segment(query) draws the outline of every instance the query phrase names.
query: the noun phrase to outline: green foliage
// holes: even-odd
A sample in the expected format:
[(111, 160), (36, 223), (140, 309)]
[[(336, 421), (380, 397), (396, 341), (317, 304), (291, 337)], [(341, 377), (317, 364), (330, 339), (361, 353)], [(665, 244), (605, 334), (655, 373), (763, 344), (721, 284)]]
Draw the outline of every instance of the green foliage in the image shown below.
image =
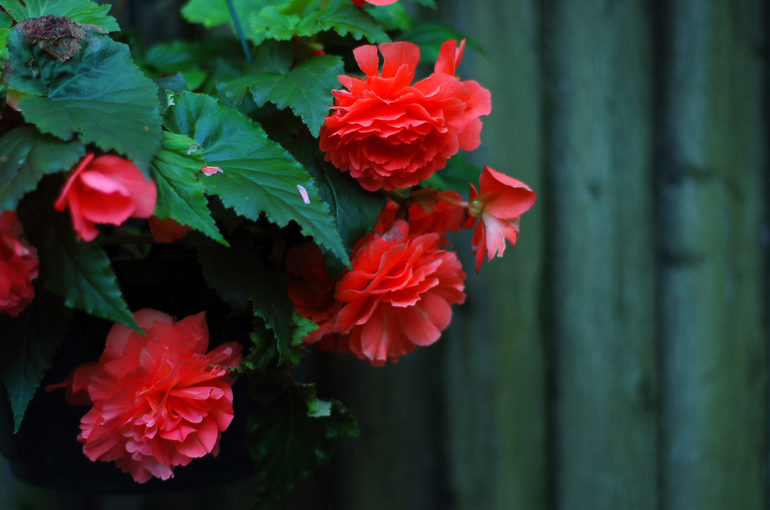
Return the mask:
[(199, 181), (200, 169), (205, 165), (200, 148), (195, 141), (185, 135), (174, 133), (164, 132), (162, 145), (152, 162), (152, 176), (157, 186), (158, 194), (154, 215), (162, 219), (171, 218), (183, 225), (187, 225), (222, 243), (226, 243), (209, 211), (207, 198), (204, 194), (204, 185)]
[(38, 18), (45, 15), (51, 15), (69, 18), (80, 23), (99, 27), (106, 32), (116, 31), (120, 29), (115, 19), (107, 14), (111, 5), (99, 5), (89, 0), (26, 0), (22, 3), (18, 0), (0, 0), (0, 6), (6, 9), (14, 19), (19, 20), (30, 18)]
[(16, 319), (4, 314), (0, 314), (0, 330), (4, 331), (0, 348), (0, 375), (9, 395), (14, 421), (14, 434), (18, 431), (27, 408), (43, 378), (61, 341), (62, 334), (66, 327), (65, 316), (59, 304), (47, 294), (38, 292), (35, 299)]
[(480, 44), (476, 40), (468, 38), (458, 31), (436, 22), (420, 20), (413, 20), (412, 28), (401, 34), (397, 39), (412, 42), (420, 47), (421, 51), (421, 61), (434, 63), (439, 55), (441, 45), (446, 41), (452, 39), (459, 40), (466, 39), (466, 49), (471, 49), (483, 54), (483, 50)]
[[(244, 77), (229, 83), (224, 83), (220, 89), (221, 93), (233, 95), (239, 93), (239, 89), (248, 88), (251, 92), (253, 100), (260, 107), (269, 101), (282, 109), (290, 106), (293, 113), (301, 118), (313, 135), (317, 136), (333, 102), (331, 90), (338, 86), (337, 76), (344, 72), (341, 57), (324, 55), (308, 59), (292, 69), (288, 69), (289, 60), (285, 69), (270, 71), (258, 69), (255, 75)], [(271, 61), (271, 67), (275, 69), (275, 61)]]
[(9, 15), (2, 11), (0, 11), (0, 62), (6, 60), (9, 56), (7, 48), (7, 40), (13, 20)]
[[(233, 28), (232, 19), (226, 0), (189, 0), (181, 10), (182, 15), (188, 22), (201, 24), (207, 28), (211, 28), (217, 26), (227, 24)], [(277, 0), (233, 0), (233, 4), (237, 15), (241, 23), (245, 23), (249, 18), (250, 13), (259, 11), (264, 7), (279, 3)], [(262, 40), (257, 40), (253, 42), (259, 43)]]
[(331, 456), (336, 437), (358, 437), (358, 427), (350, 412), (339, 402), (318, 399), (313, 385), (296, 383), (287, 373), (272, 373), (251, 381), (250, 388), (255, 397), (264, 405), (249, 418), (249, 445), (253, 456), (257, 462), (259, 485), (257, 489), (257, 499), (260, 508), (267, 508), (278, 497)]
[(365, 39), (372, 43), (388, 42), (391, 40), (374, 18), (366, 11), (357, 7), (349, 0), (329, 0), (326, 5), (317, 9), (308, 8), (309, 12), (297, 26), (296, 34), (300, 36), (311, 36), (323, 31), (333, 30), (342, 37), (349, 35), (358, 40)]
[(123, 299), (108, 257), (102, 249), (94, 242), (83, 242), (76, 238), (68, 217), (50, 207), (22, 217), (26, 233), (32, 244), (38, 248), (40, 263), (40, 277), (48, 290), (63, 297), (65, 305), (85, 311), (113, 322), (118, 322), (141, 333), (141, 331)]
[[(221, 168), (223, 172), (202, 178), (207, 192), (219, 196), (226, 207), (232, 208), (241, 216), (256, 221), (262, 213), (279, 227), (295, 221), (305, 235), (311, 236), (344, 263), (348, 263), (348, 256), (327, 205), (322, 201), (312, 180), (305, 169), (281, 146), (269, 139), (260, 126), (236, 110), (218, 104), (214, 98), (200, 94), (186, 93), (178, 97), (175, 108), (169, 110), (168, 127), (173, 131), (185, 134), (194, 139), (204, 150), (204, 158), (209, 166)], [(307, 191), (309, 203), (304, 203), (300, 189)]]
[(36, 125), (41, 131), (52, 134), (64, 140), (70, 140), (76, 131), (83, 143), (94, 143), (105, 151), (114, 150), (128, 156), (143, 170), (148, 171), (149, 161), (159, 146), (161, 121), (158, 109), (157, 86), (138, 69), (131, 59), (128, 47), (92, 30), (86, 30), (85, 40), (77, 41), (83, 48), (63, 63), (38, 45), (30, 46), (18, 24), (11, 32), (9, 44), (13, 72), (8, 76), (8, 88), (29, 95), (21, 99), (19, 105), (26, 120)]
[(298, 326), (307, 332), (307, 324), (301, 320), (296, 318), (293, 305), (288, 296), (288, 281), (283, 273), (269, 269), (260, 258), (255, 247), (243, 239), (236, 239), (230, 248), (220, 246), (213, 243), (200, 240), (195, 242), (204, 277), (209, 285), (216, 290), (222, 299), (234, 308), (244, 310), (251, 308), (252, 313), (263, 320), (267, 330), (259, 336), (259, 354), (252, 359), (262, 368), (275, 359), (282, 364), (297, 364), (300, 354), (296, 348), (301, 346), (301, 336), (297, 344), (295, 331)]
[(0, 137), (0, 211), (15, 209), (20, 199), (27, 193), (34, 190), (44, 175), (66, 170), (73, 166), (85, 153), (84, 147), (76, 142), (65, 143), (51, 136), (42, 134), (31, 125), (13, 129)]
[(481, 172), (479, 168), (471, 164), (464, 155), (458, 154), (449, 160), (445, 168), (437, 172), (427, 180), (423, 182), (423, 186), (435, 188), (441, 190), (453, 190), (463, 194), (467, 194), (469, 187), (469, 183), (473, 183), (478, 189), (479, 179)]

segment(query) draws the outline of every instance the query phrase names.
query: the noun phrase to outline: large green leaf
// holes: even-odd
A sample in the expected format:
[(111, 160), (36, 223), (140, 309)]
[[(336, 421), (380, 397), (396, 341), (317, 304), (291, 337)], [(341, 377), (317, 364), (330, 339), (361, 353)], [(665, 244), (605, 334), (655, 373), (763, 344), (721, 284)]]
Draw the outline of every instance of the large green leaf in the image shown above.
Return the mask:
[(389, 42), (390, 38), (374, 18), (364, 10), (359, 8), (349, 0), (329, 0), (326, 5), (316, 10), (309, 9), (306, 15), (296, 28), (296, 34), (300, 36), (311, 36), (322, 31), (333, 30), (341, 36), (350, 35), (357, 40), (365, 39), (373, 43)]
[(41, 209), (35, 208), (33, 203), (29, 214), (24, 214), (23, 220), (27, 236), (32, 244), (37, 247), (40, 261), (40, 279), (48, 290), (63, 297), (65, 305), (114, 322), (118, 322), (138, 332), (142, 332), (124, 301), (108, 257), (99, 245), (93, 242), (83, 242), (76, 238), (68, 215), (56, 212), (53, 207)]
[(60, 343), (66, 323), (61, 305), (44, 293), (39, 293), (32, 302), (16, 319), (0, 313), (0, 329), (3, 333), (0, 348), (2, 355), (0, 362), (0, 373), (10, 399), (14, 420), (14, 433), (18, 431), (27, 408), (51, 363), (52, 358)]
[(38, 18), (45, 15), (51, 15), (70, 18), (80, 23), (97, 26), (107, 32), (116, 31), (120, 29), (115, 19), (107, 14), (112, 5), (99, 5), (90, 0), (26, 0), (22, 3), (18, 0), (0, 0), (0, 6), (6, 9), (14, 19), (19, 20), (30, 18)]
[[(294, 307), (288, 296), (288, 281), (285, 275), (267, 268), (257, 255), (257, 250), (248, 242), (235, 240), (230, 248), (200, 240), (195, 242), (204, 277), (209, 285), (217, 291), (221, 298), (233, 308), (244, 310), (250, 309), (254, 314), (262, 319), (273, 335), (266, 333), (262, 338), (265, 344), (262, 348), (281, 363), (294, 364), (299, 360), (291, 356), (293, 347), (296, 343), (293, 333), (295, 328)], [(266, 337), (274, 335), (275, 340)]]
[(9, 39), (10, 58), (13, 71), (7, 76), (9, 88), (30, 95), (22, 98), (19, 105), (26, 120), (36, 125), (41, 130), (68, 141), (76, 131), (83, 143), (94, 143), (105, 151), (114, 150), (128, 156), (143, 170), (148, 171), (150, 159), (159, 146), (161, 135), (157, 86), (138, 69), (132, 60), (127, 46), (113, 41), (107, 36), (89, 29), (85, 31), (85, 38), (79, 42), (83, 48), (63, 63), (36, 45), (30, 46), (18, 24), (11, 32)]
[(0, 211), (14, 209), (24, 194), (33, 190), (44, 175), (70, 169), (85, 153), (85, 148), (78, 142), (63, 142), (49, 135), (42, 134), (32, 126), (25, 126), (9, 131), (0, 138)]
[(200, 94), (186, 93), (178, 97), (175, 108), (169, 110), (168, 129), (191, 136), (203, 149), (208, 166), (218, 167), (223, 171), (202, 179), (208, 193), (218, 195), (226, 207), (232, 208), (240, 215), (255, 221), (264, 213), (271, 221), (282, 227), (295, 220), (304, 234), (314, 238), (318, 244), (325, 247), (344, 263), (348, 263), (348, 255), (326, 203), (322, 201), (315, 185), (306, 170), (281, 146), (269, 139), (260, 126), (236, 110), (222, 106), (212, 97)]
[(248, 445), (257, 463), (259, 484), (256, 490), (259, 508), (268, 508), (271, 502), (293, 486), (296, 481), (307, 475), (330, 457), (337, 438), (346, 436), (357, 437), (358, 427), (350, 412), (339, 401), (327, 401), (317, 398), (314, 386), (310, 384), (300, 384), (292, 380), (290, 375), (283, 373), (274, 373), (252, 380), (250, 390), (263, 406), (250, 416), (249, 425)]
[(241, 78), (230, 84), (225, 84), (218, 90), (225, 93), (236, 91), (240, 87), (248, 87), (256, 104), (261, 107), (268, 101), (282, 109), (288, 107), (307, 125), (313, 135), (317, 136), (333, 101), (331, 90), (338, 86), (337, 76), (344, 72), (342, 58), (335, 56), (324, 55), (312, 58), (291, 69), (280, 72), (259, 72), (255, 75)]
[[(211, 28), (219, 25), (228, 24), (234, 28), (230, 11), (225, 0), (189, 0), (181, 10), (182, 15), (188, 22), (201, 24), (207, 28)], [(260, 11), (264, 7), (277, 4), (282, 3), (282, 0), (232, 0), (235, 10), (240, 22), (244, 29), (251, 13)], [(248, 30), (246, 36), (258, 44), (262, 39), (254, 40)]]
[(158, 194), (154, 215), (162, 219), (171, 218), (181, 224), (190, 226), (219, 242), (226, 243), (210, 214), (203, 184), (199, 181), (200, 171), (205, 164), (202, 156), (202, 152), (195, 141), (185, 135), (165, 131), (161, 149), (152, 161), (152, 176), (157, 186)]

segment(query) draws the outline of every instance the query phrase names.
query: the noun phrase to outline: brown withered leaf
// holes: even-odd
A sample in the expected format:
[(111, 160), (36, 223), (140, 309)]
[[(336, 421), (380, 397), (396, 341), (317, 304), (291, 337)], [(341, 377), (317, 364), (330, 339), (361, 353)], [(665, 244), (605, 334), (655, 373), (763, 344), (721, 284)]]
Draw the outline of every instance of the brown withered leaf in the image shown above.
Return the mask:
[(83, 41), (87, 36), (86, 26), (68, 18), (48, 15), (37, 18), (31, 18), (17, 22), (30, 44), (38, 44), (40, 48), (62, 62), (67, 61), (81, 50)]

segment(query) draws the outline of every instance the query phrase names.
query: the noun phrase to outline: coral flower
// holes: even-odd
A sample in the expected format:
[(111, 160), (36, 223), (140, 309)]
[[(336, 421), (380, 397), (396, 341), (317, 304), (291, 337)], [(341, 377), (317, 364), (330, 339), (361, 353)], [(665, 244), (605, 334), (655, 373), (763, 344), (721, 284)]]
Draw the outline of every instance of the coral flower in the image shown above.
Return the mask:
[(114, 461), (121, 470), (130, 474), (140, 484), (154, 477), (165, 479), (172, 477), (175, 466), (186, 466), (192, 459), (218, 453), (220, 435), (233, 420), (233, 396), (227, 367), (238, 365), (241, 358), (241, 346), (234, 342), (223, 344), (208, 353), (208, 332), (203, 312), (176, 322), (169, 315), (145, 308), (135, 314), (135, 319), (146, 333), (146, 338), (120, 324), (114, 325), (108, 335), (104, 352), (98, 362), (81, 365), (72, 374), (72, 391), (75, 395), (85, 390), (94, 407), (81, 419), (79, 440), (87, 457), (93, 461)]
[(348, 335), (348, 347), (359, 359), (367, 359), (374, 365), (381, 365), (388, 361), (396, 362), (399, 357), (412, 351), (418, 346), (426, 346), (435, 342), (450, 323), (452, 314), (451, 305), (463, 303), (465, 299), (464, 286), (465, 274), (455, 253), (441, 249), (442, 237), (436, 233), (410, 235), (409, 223), (397, 219), (391, 229), (381, 234), (375, 231), (361, 242), (352, 259), (352, 270), (343, 276), (337, 286), (336, 297), (343, 305), (336, 317), (335, 329)]
[(519, 229), (519, 218), (534, 205), (537, 196), (525, 183), (485, 166), (480, 177), (479, 191), (471, 184), (469, 204), (469, 212), (474, 219), (480, 216), (482, 220), (476, 224), (472, 240), (472, 248), (476, 256), (476, 270), (479, 271), (486, 253), (489, 261), (495, 256), (501, 257), (504, 252), (506, 239), (513, 245), (517, 240)]
[(156, 204), (157, 190), (154, 182), (146, 178), (131, 161), (112, 155), (105, 155), (95, 158), (93, 154), (87, 154), (80, 162), (67, 181), (54, 205), (57, 210), (62, 211), (69, 207), (74, 228), (80, 238), (86, 241), (92, 241), (99, 233), (95, 227), (96, 223), (120, 225), (130, 217), (147, 218), (152, 215)]
[[(354, 57), (366, 77), (361, 79), (340, 75), (340, 83), (348, 90), (335, 90), (334, 112), (326, 118), (320, 134), (320, 148), (326, 153), (324, 157), (342, 171), (349, 171), (366, 190), (393, 189), (416, 185), (446, 165), (446, 160), (461, 150), (473, 150), (479, 146), (482, 123), (479, 117), (491, 113), (491, 94), (474, 81), (460, 81), (454, 74), (463, 52), (464, 42), (458, 46), (456, 41), (448, 41), (443, 44), (433, 73), (429, 77), (412, 84), (420, 53), (415, 44), (404, 42), (360, 46), (354, 50)], [(379, 70), (378, 47), (384, 61)]]
[(35, 249), (26, 242), (22, 235), (22, 229), (15, 211), (5, 211), (0, 216), (0, 312), (16, 316), (34, 299), (34, 288), (31, 283), (38, 275), (38, 259)]

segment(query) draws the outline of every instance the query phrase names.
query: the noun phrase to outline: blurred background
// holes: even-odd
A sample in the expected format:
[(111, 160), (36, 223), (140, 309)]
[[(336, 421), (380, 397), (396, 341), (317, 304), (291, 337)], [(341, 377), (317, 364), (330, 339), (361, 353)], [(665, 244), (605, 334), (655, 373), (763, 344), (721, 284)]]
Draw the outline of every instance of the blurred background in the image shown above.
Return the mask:
[[(360, 421), (361, 438), (341, 441), (332, 462), (302, 483), (274, 509), (615, 510), (770, 509), (768, 478), (768, 156), (768, 79), (770, 7), (761, 0), (550, 0), (438, 0), (439, 11), (428, 13), (478, 41), (485, 53), (468, 51), (458, 71), (461, 79), (475, 79), (492, 91), (493, 113), (484, 119), (483, 146), (468, 158), (523, 180), (538, 193), (538, 204), (524, 217), (518, 244), (474, 274), (469, 256), (468, 302), (456, 311), (452, 327), (438, 343), (379, 370), (353, 359), (318, 357), (311, 369), (323, 376), (322, 392), (346, 402)], [(47, 491), (16, 481), (5, 463), (0, 464), (0, 507), (9, 510), (56, 508), (105, 509), (248, 508), (250, 481), (173, 494), (108, 497)], [(183, 2), (150, 1), (133, 22), (149, 33), (179, 30), (167, 13)], [(455, 238), (458, 251), (470, 256), (469, 238)]]

